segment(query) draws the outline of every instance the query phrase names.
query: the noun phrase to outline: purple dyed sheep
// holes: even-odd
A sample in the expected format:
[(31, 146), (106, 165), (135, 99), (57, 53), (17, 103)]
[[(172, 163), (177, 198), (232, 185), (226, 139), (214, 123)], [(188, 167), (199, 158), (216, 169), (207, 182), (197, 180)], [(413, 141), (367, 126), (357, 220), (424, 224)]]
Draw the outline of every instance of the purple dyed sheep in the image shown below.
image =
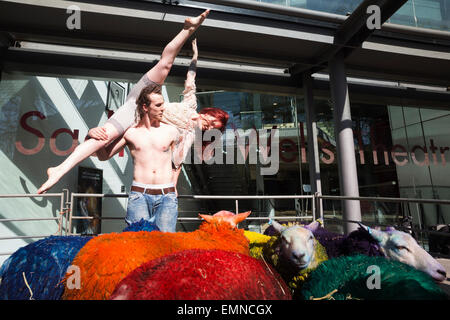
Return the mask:
[(384, 231), (378, 229), (374, 229), (360, 224), (360, 228), (346, 236), (330, 232), (322, 228), (317, 228), (313, 233), (316, 239), (326, 248), (329, 258), (361, 254), (369, 256), (383, 256), (389, 259), (401, 262), (409, 265), (428, 274), (436, 281), (442, 281), (446, 279), (446, 271), (444, 267), (419, 245), (416, 241), (410, 234), (397, 230), (393, 227), (389, 227)]

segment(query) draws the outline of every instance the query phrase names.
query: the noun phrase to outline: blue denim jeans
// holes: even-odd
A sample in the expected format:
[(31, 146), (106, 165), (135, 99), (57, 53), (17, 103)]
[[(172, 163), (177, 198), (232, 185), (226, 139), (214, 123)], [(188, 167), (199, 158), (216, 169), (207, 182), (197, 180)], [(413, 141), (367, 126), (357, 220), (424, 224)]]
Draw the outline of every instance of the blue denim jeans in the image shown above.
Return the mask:
[(131, 191), (128, 198), (127, 213), (125, 220), (128, 225), (139, 221), (143, 219), (155, 224), (162, 232), (175, 232), (178, 213), (178, 200), (175, 193), (171, 192), (166, 194), (156, 195), (145, 194), (140, 192)]

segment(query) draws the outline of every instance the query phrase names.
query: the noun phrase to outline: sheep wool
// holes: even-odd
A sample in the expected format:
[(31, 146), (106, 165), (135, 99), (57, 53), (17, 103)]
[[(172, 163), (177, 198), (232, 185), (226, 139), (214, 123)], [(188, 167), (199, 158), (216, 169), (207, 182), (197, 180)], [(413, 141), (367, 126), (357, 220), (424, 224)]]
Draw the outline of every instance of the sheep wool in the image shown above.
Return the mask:
[[(389, 300), (424, 300), (447, 299), (447, 296), (438, 286), (429, 275), (410, 266), (397, 261), (389, 260), (383, 257), (376, 256), (372, 257), (364, 255), (357, 255), (353, 256), (344, 256), (326, 261), (311, 273), (308, 279), (301, 289), (301, 295), (303, 299), (312, 299), (316, 300), (329, 299), (343, 300), (350, 299)], [(378, 284), (375, 278), (373, 278), (376, 273), (380, 276)], [(374, 267), (374, 266), (379, 268), (379, 274)]]
[(377, 241), (364, 229), (360, 228), (352, 232), (346, 236), (329, 231), (321, 227), (320, 227), (313, 231), (314, 236), (326, 249), (328, 256), (331, 258), (350, 255), (356, 255), (361, 254), (369, 256), (384, 256)]
[(72, 261), (81, 248), (93, 238), (86, 236), (50, 236), (50, 237), (37, 241), (19, 249), (5, 261), (0, 269), (0, 299), (21, 300), (35, 299), (38, 300), (59, 300), (64, 290), (64, 285), (63, 280), (68, 268), (72, 263)]
[(147, 231), (149, 232), (154, 231), (160, 231), (158, 227), (154, 224), (149, 222), (148, 220), (142, 219), (140, 221), (133, 223), (125, 228), (124, 228), (122, 232), (128, 232)]
[(249, 244), (250, 256), (254, 257), (255, 258), (261, 258), (263, 251), (264, 248), (272, 237), (255, 232), (245, 230), (244, 233), (245, 237), (249, 240)]
[(112, 294), (110, 299), (135, 300), (281, 300), (291, 299), (289, 289), (277, 273), (265, 262), (240, 253), (218, 250), (204, 250), (195, 249), (186, 250), (155, 259), (144, 264), (132, 272), (120, 282)]
[(220, 249), (249, 255), (249, 243), (241, 229), (232, 228), (228, 222), (214, 221), (202, 223), (197, 231), (189, 232), (180, 232), (172, 233), (156, 231), (149, 232), (143, 231), (105, 234), (97, 237), (85, 245), (72, 262), (80, 268), (81, 278), (81, 289), (66, 289), (62, 297), (64, 299), (97, 300), (108, 299), (118, 283), (133, 270), (148, 261), (169, 254), (188, 249)]

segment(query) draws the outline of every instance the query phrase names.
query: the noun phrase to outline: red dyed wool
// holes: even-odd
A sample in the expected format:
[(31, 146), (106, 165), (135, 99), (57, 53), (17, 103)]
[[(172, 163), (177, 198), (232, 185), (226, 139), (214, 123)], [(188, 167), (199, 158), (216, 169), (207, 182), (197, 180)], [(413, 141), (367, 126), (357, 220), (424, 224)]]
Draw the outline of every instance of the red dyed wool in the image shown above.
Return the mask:
[(249, 255), (249, 243), (242, 230), (235, 228), (234, 220), (241, 221), (247, 217), (249, 212), (236, 215), (232, 213), (222, 211), (212, 216), (204, 216), (207, 220), (196, 230), (192, 232), (179, 232), (173, 233), (156, 231), (148, 232), (144, 231), (138, 232), (129, 232), (106, 234), (95, 237), (83, 247), (71, 263), (80, 269), (80, 289), (66, 287), (62, 296), (62, 300), (104, 300), (109, 299), (112, 292), (119, 282), (135, 269), (144, 263), (157, 258), (180, 251), (191, 249), (219, 249), (241, 253)]
[(112, 294), (110, 299), (133, 300), (291, 300), (290, 290), (277, 273), (266, 262), (239, 253), (220, 250), (209, 250), (193, 249), (179, 252), (149, 261), (133, 271), (119, 283)]

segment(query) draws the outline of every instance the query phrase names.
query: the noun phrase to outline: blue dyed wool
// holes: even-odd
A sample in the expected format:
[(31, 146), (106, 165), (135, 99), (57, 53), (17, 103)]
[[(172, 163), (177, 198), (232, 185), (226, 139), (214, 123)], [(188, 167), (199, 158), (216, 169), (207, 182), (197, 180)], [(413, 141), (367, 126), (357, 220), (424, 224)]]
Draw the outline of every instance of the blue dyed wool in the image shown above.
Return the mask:
[[(64, 285), (62, 281), (66, 274), (67, 269), (71, 264), (76, 255), (81, 249), (92, 237), (88, 236), (50, 236), (50, 237), (37, 241), (19, 249), (4, 262), (0, 269), (0, 299), (5, 300), (27, 300), (31, 298), (38, 300), (59, 300), (64, 290)], [(123, 230), (124, 232), (131, 231), (160, 231), (155, 225), (143, 219), (138, 222), (132, 224)], [(32, 294), (26, 285), (23, 273), (25, 273), (26, 280), (31, 289)]]
[(5, 261), (0, 270), (0, 299), (19, 300), (30, 300), (31, 294), (26, 285), (23, 274), (24, 273), (32, 292), (32, 299), (41, 300), (59, 300), (64, 290), (64, 284), (62, 281), (68, 268), (79, 251), (92, 237), (86, 236), (51, 236), (49, 237), (32, 243), (19, 249)]
[(127, 232), (134, 231), (132, 232), (145, 231), (150, 231), (148, 232), (155, 231), (160, 231), (158, 227), (155, 224), (151, 223), (147, 220), (141, 219), (141, 220), (130, 225), (123, 229), (123, 232)]

